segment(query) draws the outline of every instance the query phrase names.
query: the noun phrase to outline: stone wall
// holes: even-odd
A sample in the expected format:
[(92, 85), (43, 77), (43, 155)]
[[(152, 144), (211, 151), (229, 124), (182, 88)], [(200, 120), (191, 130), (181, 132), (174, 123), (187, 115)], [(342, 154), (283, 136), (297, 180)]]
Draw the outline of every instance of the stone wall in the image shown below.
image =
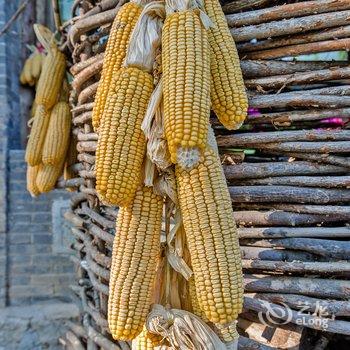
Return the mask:
[(69, 258), (70, 254), (69, 245), (71, 237), (68, 226), (63, 217), (63, 213), (69, 207), (69, 192), (57, 190), (33, 199), (26, 190), (26, 165), (24, 161), (24, 150), (9, 150), (8, 214), (8, 231), (7, 235), (8, 259), (8, 305), (15, 305), (29, 304), (49, 299), (69, 300), (70, 294), (69, 286), (74, 278), (73, 265)]

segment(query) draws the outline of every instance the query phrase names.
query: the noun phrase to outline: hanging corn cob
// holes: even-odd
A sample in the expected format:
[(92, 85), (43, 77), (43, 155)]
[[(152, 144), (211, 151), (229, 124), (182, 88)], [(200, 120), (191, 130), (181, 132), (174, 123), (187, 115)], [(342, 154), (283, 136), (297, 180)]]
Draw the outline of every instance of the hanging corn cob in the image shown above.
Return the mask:
[(45, 139), (42, 155), (42, 161), (44, 165), (56, 165), (60, 164), (66, 155), (69, 143), (70, 130), (71, 126), (71, 116), (70, 109), (68, 103), (64, 102), (58, 102), (54, 107), (51, 113), (50, 120)]
[(35, 167), (28, 166), (27, 169), (26, 177), (27, 187), (28, 192), (30, 193), (32, 197), (35, 197), (39, 195), (41, 193), (40, 192), (36, 184), (37, 174), (38, 174), (39, 166), (33, 166)]
[(113, 79), (121, 67), (125, 57), (131, 33), (141, 13), (142, 9), (141, 4), (142, 0), (135, 0), (123, 5), (119, 11), (113, 23), (110, 33), (105, 53), (101, 77), (96, 94), (92, 117), (92, 123), (95, 130), (99, 128), (101, 118), (106, 104), (108, 92), (113, 88), (111, 84)]
[(242, 272), (238, 239), (230, 198), (218, 155), (209, 146), (204, 153), (204, 158), (197, 167), (189, 171), (177, 167), (176, 172), (178, 187), (178, 195), (194, 274), (196, 293), (199, 307), (210, 322), (222, 324), (226, 324), (236, 320), (242, 308), (243, 289), (242, 284)]
[(211, 92), (212, 108), (222, 124), (228, 129), (236, 129), (240, 127), (247, 115), (248, 103), (237, 50), (234, 41), (230, 32), (223, 12), (220, 4), (218, 0), (204, 0), (205, 9), (208, 15), (214, 24), (209, 30), (208, 35), (210, 46), (211, 78)]
[(126, 206), (130, 204), (142, 179), (141, 169), (145, 153), (146, 141), (141, 126), (153, 88), (153, 78), (151, 74), (156, 50), (160, 43), (160, 30), (162, 22), (159, 17), (152, 18), (145, 6), (144, 13), (133, 33), (124, 67), (117, 72), (111, 83), (111, 90), (108, 96), (99, 131), (99, 136), (96, 154), (96, 189), (101, 200), (106, 203), (122, 206)]
[(40, 77), (38, 83), (36, 92), (35, 101), (38, 105), (43, 105), (45, 108), (50, 109), (55, 105), (58, 99), (59, 93), (62, 86), (66, 66), (65, 57), (58, 49), (56, 45), (52, 44), (48, 53), (44, 60)]
[(54, 189), (56, 183), (58, 179), (62, 173), (63, 162), (60, 163), (62, 164), (54, 165), (46, 165), (40, 164), (38, 170), (37, 178), (36, 179), (36, 185), (37, 187), (41, 193), (45, 193), (49, 192)]
[(29, 57), (25, 62), (21, 73), (20, 76), (20, 81), (22, 85), (28, 84), (28, 85), (32, 86), (35, 84), (35, 80), (32, 74), (32, 68), (33, 62), (31, 57)]
[(50, 119), (50, 114), (46, 108), (42, 105), (37, 105), (35, 110), (35, 114), (26, 150), (25, 158), (27, 163), (31, 166), (39, 165), (42, 161), (42, 157), (43, 147)]
[(191, 168), (199, 162), (200, 152), (206, 147), (207, 129), (210, 111), (210, 55), (207, 31), (202, 24), (198, 9), (188, 9), (186, 1), (178, 0), (167, 3), (168, 15), (165, 21), (162, 35), (163, 89), (164, 96), (165, 132), (168, 143), (172, 161), (185, 168)]
[(134, 200), (130, 206), (121, 208), (118, 215), (116, 233), (113, 249), (108, 306), (108, 317), (109, 327), (113, 338), (121, 340), (132, 340), (142, 331), (151, 303), (158, 259), (160, 254), (160, 236), (163, 202), (163, 198), (155, 194), (152, 188), (143, 187), (136, 192)]

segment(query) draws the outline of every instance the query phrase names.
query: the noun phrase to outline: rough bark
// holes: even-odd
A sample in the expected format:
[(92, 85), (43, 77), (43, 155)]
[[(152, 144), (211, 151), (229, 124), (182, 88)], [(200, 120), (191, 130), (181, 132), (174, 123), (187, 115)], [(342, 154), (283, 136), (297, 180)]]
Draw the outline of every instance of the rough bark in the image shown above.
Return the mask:
[(261, 203), (265, 202), (274, 203), (298, 203), (315, 204), (350, 203), (350, 191), (339, 189), (323, 189), (303, 187), (285, 186), (246, 186), (242, 187), (230, 186), (229, 191), (231, 196), (231, 200), (235, 203)]
[(231, 165), (224, 165), (223, 167), (225, 175), (228, 181), (242, 179), (249, 179), (264, 178), (274, 176), (322, 175), (329, 175), (342, 174), (346, 175), (349, 171), (348, 168), (330, 165), (325, 165), (304, 161), (295, 161), (291, 162), (277, 162), (255, 163), (246, 163)]
[(309, 43), (293, 45), (278, 48), (270, 49), (248, 53), (242, 55), (245, 59), (261, 60), (265, 60), (283, 57), (296, 56), (304, 54), (310, 54), (314, 53), (336, 51), (343, 50), (347, 50), (350, 44), (350, 39), (346, 38), (348, 39), (330, 40), (322, 41), (313, 43)]
[(245, 146), (254, 147), (255, 144), (271, 143), (278, 142), (301, 141), (350, 141), (350, 130), (294, 130), (292, 131), (277, 131), (257, 133), (258, 132), (250, 133), (242, 133), (225, 136), (217, 136), (217, 142), (219, 147), (240, 147)]
[(274, 177), (259, 179), (255, 179), (239, 181), (232, 183), (240, 186), (253, 185), (278, 185), (297, 186), (316, 187), (327, 188), (346, 187), (350, 187), (350, 176), (344, 176), (340, 177), (332, 176), (317, 176), (313, 177), (301, 176), (286, 176), (284, 177)]
[(243, 211), (234, 211), (234, 217), (238, 225), (243, 226), (293, 226), (320, 225), (329, 222), (340, 222), (348, 219), (341, 216), (342, 215), (326, 214), (303, 214), (279, 210), (264, 211), (250, 210)]
[(263, 23), (273, 21), (290, 18), (317, 14), (350, 9), (349, 1), (345, 0), (319, 0), (315, 1), (307, 1), (277, 6), (270, 8), (268, 8), (229, 15), (225, 16), (229, 26), (233, 27), (237, 27)]
[(247, 238), (251, 239), (256, 238), (267, 238), (271, 239), (278, 238), (294, 238), (298, 237), (311, 238), (309, 237), (318, 238), (337, 238), (341, 237), (345, 238), (350, 237), (350, 227), (345, 226), (343, 227), (258, 227), (242, 228), (238, 228), (239, 239)]
[(350, 13), (349, 9), (344, 11), (340, 11), (295, 18), (254, 25), (247, 26), (240, 28), (232, 28), (231, 31), (233, 37), (236, 42), (248, 41), (254, 39), (261, 39), (286, 35), (305, 32), (306, 31), (319, 30), (325, 28), (335, 27), (350, 24)]

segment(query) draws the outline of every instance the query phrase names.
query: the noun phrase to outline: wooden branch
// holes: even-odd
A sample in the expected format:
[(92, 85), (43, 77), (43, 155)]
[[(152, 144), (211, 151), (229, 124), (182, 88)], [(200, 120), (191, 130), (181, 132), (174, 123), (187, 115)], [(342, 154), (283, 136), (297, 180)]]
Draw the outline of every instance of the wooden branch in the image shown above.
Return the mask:
[(277, 185), (314, 187), (329, 188), (346, 187), (350, 187), (350, 176), (344, 176), (340, 177), (332, 176), (319, 176), (315, 177), (299, 176), (287, 176), (283, 177), (274, 177), (259, 179), (252, 179), (234, 182), (232, 183), (240, 186), (255, 185)]
[(96, 93), (98, 86), (99, 82), (95, 82), (97, 83), (92, 84), (80, 92), (78, 99), (79, 106), (80, 105), (88, 104), (87, 103), (88, 101), (93, 98)]
[(85, 208), (80, 208), (75, 211), (78, 214), (87, 216), (100, 225), (104, 228), (107, 229), (115, 229), (115, 222), (107, 219), (100, 214), (96, 211), (88, 207), (83, 207)]
[[(270, 108), (303, 107), (328, 108), (332, 107), (335, 108), (350, 107), (350, 97), (346, 96), (330, 96), (319, 94), (318, 95), (314, 94), (310, 95), (308, 90), (305, 90), (305, 94), (301, 95), (297, 93), (292, 92), (276, 94), (272, 95), (264, 95), (254, 96), (249, 99), (249, 103), (250, 107), (257, 108)], [(349, 43), (350, 45), (350, 38)]]
[(24, 0), (22, 3), (11, 17), (0, 30), (0, 38), (4, 33), (8, 32), (7, 31), (20, 15), (26, 8), (28, 4), (29, 4), (31, 0)]
[(114, 235), (110, 234), (109, 232), (105, 231), (96, 225), (94, 224), (87, 224), (89, 225), (84, 225), (88, 230), (89, 233), (94, 236), (102, 240), (107, 244), (112, 245), (114, 240)]
[(76, 227), (83, 227), (84, 223), (84, 220), (77, 215), (75, 215), (72, 211), (68, 211), (64, 213), (64, 218), (69, 222)]
[(314, 82), (320, 82), (324, 81), (333, 80), (348, 79), (350, 76), (350, 68), (346, 67), (342, 67), (340, 68), (334, 68), (330, 69), (318, 70), (307, 72), (296, 73), (284, 75), (278, 75), (269, 77), (250, 79), (245, 80), (245, 86), (248, 88), (259, 89), (261, 88), (266, 89), (270, 89), (277, 88), (285, 86), (293, 85), (310, 84)]
[(94, 262), (89, 255), (86, 255), (86, 262), (85, 262), (90, 270), (96, 275), (101, 278), (108, 281), (110, 277), (110, 271)]
[(224, 12), (227, 13), (231, 13), (241, 11), (239, 10), (244, 10), (257, 7), (260, 7), (269, 3), (273, 1), (271, 0), (235, 0), (237, 1), (232, 1), (222, 6)]
[(268, 238), (272, 239), (277, 238), (294, 238), (298, 237), (329, 238), (350, 237), (350, 227), (345, 226), (343, 227), (278, 227), (260, 227), (238, 228), (239, 239), (247, 238), (251, 239), (256, 238)]
[(243, 269), (248, 270), (253, 270), (259, 271), (260, 270), (272, 272), (291, 273), (311, 274), (328, 275), (334, 275), (345, 274), (349, 277), (350, 271), (350, 263), (346, 262), (305, 262), (295, 261), (291, 262), (277, 261), (255, 260), (242, 260)]
[(225, 16), (229, 26), (234, 27), (246, 26), (254, 24), (258, 24), (273, 21), (302, 16), (313, 15), (317, 14), (350, 9), (349, 1), (345, 0), (319, 0), (315, 1), (306, 1), (267, 8), (229, 15)]
[(280, 75), (291, 74), (299, 72), (308, 72), (316, 70), (328, 69), (340, 67), (347, 66), (347, 62), (316, 62), (286, 61), (256, 60), (258, 61), (250, 60), (244, 60), (240, 62), (243, 75), (246, 79), (253, 78), (262, 78), (272, 76)]
[(313, 205), (306, 205), (284, 204), (274, 204), (273, 207), (284, 210), (289, 211), (300, 213), (308, 213), (324, 215), (330, 215), (328, 214), (337, 215), (344, 215), (344, 217), (350, 217), (350, 206), (335, 206)]
[(78, 141), (96, 141), (98, 140), (98, 136), (97, 133), (88, 133), (78, 132), (77, 137)]
[(259, 51), (248, 53), (244, 55), (245, 58), (250, 59), (258, 60), (260, 59), (264, 60), (290, 56), (296, 56), (304, 54), (308, 54), (324, 52), (336, 51), (343, 50), (347, 50), (350, 44), (350, 39), (346, 38), (347, 39), (329, 40), (312, 43), (308, 43), (288, 46), (278, 48)]
[(290, 142), (270, 143), (255, 145), (254, 147), (259, 149), (266, 150), (271, 150), (280, 152), (280, 154), (284, 152), (292, 152), (313, 153), (311, 152), (320, 153), (346, 153), (350, 152), (350, 142), (346, 141), (339, 141), (337, 142)]
[(348, 26), (344, 26), (333, 28), (323, 29), (318, 32), (310, 32), (284, 37), (271, 38), (255, 42), (249, 42), (238, 44), (237, 48), (240, 53), (258, 51), (295, 45), (313, 43), (326, 41), (331, 40), (335, 40), (344, 38), (348, 38), (350, 33), (350, 26), (346, 25)]
[(337, 259), (347, 260), (350, 252), (350, 242), (342, 241), (337, 240), (337, 241), (323, 239), (309, 238), (284, 238), (282, 239), (274, 239), (256, 240), (248, 241), (250, 240), (245, 240), (241, 243), (248, 246), (262, 247), (265, 248), (281, 248), (293, 250), (299, 250), (308, 252), (316, 255), (320, 255), (325, 257), (329, 257)]
[(308, 121), (321, 120), (321, 119), (337, 117), (338, 118), (350, 118), (350, 108), (341, 108), (339, 109), (312, 110), (296, 111), (286, 111), (271, 113), (264, 113), (257, 115), (248, 115), (248, 119), (249, 123), (255, 124), (270, 123), (277, 124), (297, 122), (304, 121)]
[(243, 211), (234, 211), (233, 215), (238, 225), (243, 226), (298, 226), (311, 225), (322, 224), (328, 222), (340, 222), (346, 220), (339, 215), (330, 214), (326, 215), (308, 214), (303, 214), (278, 210), (264, 211), (248, 210)]
[(229, 191), (231, 196), (231, 200), (235, 203), (243, 203), (247, 202), (258, 203), (266, 202), (273, 203), (301, 203), (314, 204), (349, 203), (350, 199), (350, 191), (339, 189), (320, 189), (304, 187), (284, 186), (248, 186), (242, 187), (230, 186)]
[[(305, 94), (306, 90), (308, 94), (313, 95), (330, 95), (334, 96), (341, 95), (347, 96), (350, 95), (350, 85), (329, 86), (321, 88), (313, 88), (313, 85), (308, 85), (308, 89), (301, 89), (295, 90), (292, 92), (286, 92), (285, 94), (301, 95)], [(261, 93), (251, 90), (247, 92), (250, 99), (251, 98), (261, 96)], [(281, 92), (277, 92), (278, 95)], [(266, 93), (265, 91), (265, 96), (267, 96)], [(287, 96), (289, 95), (284, 95)]]
[(245, 291), (250, 292), (262, 292), (266, 293), (273, 292), (291, 294), (301, 294), (309, 296), (343, 300), (349, 297), (350, 293), (350, 281), (346, 280), (323, 279), (318, 278), (273, 276), (261, 275), (244, 275), (244, 283)]
[(231, 165), (223, 165), (224, 172), (227, 180), (229, 181), (241, 179), (249, 179), (264, 178), (274, 176), (287, 176), (310, 175), (330, 175), (341, 174), (345, 175), (349, 172), (348, 168), (330, 165), (325, 165), (304, 161), (294, 161), (292, 162), (277, 162), (255, 163), (246, 163)]
[(84, 83), (86, 83), (89, 79), (93, 77), (97, 74), (99, 74), (102, 69), (103, 65), (103, 60), (99, 60), (85, 68), (76, 75), (72, 83), (72, 87), (79, 93), (80, 90)]
[(87, 103), (74, 107), (71, 111), (74, 116), (85, 112), (92, 111), (93, 107), (93, 103)]
[(245, 259), (276, 261), (307, 261), (314, 262), (312, 261), (322, 260), (322, 258), (309, 252), (288, 250), (265, 248), (260, 247), (248, 246), (241, 245), (240, 250), (241, 248), (242, 258)]
[(246, 133), (238, 133), (226, 136), (217, 136), (217, 142), (219, 147), (240, 147), (245, 146), (252, 147), (256, 144), (260, 144), (277, 142), (300, 141), (350, 141), (350, 130), (294, 130), (292, 131), (278, 131)]
[(315, 322), (315, 319), (321, 320), (323, 317), (306, 314), (301, 314), (297, 312), (292, 310), (288, 310), (283, 306), (278, 305), (270, 303), (267, 306), (266, 303), (256, 299), (244, 297), (244, 308), (249, 310), (253, 310), (259, 312), (270, 313), (272, 309), (274, 313), (280, 316), (281, 319), (286, 320), (290, 318), (290, 322), (297, 324), (302, 324), (306, 327), (344, 335), (350, 335), (350, 322), (337, 320), (327, 319), (326, 323), (322, 322)]
[(90, 66), (91, 65), (95, 64), (100, 61), (104, 62), (103, 61), (104, 57), (104, 53), (103, 53), (96, 55), (84, 61), (81, 61), (77, 63), (70, 68), (70, 71), (73, 76), (75, 76), (83, 70)]
[[(333, 165), (350, 168), (350, 158), (348, 157), (334, 156), (335, 155), (324, 154), (304, 153), (298, 152), (300, 153), (294, 152), (285, 152), (284, 154), (291, 157), (298, 159), (302, 159), (310, 161), (314, 161), (320, 163), (328, 164)], [(268, 151), (273, 154), (276, 152), (274, 152)]]
[(79, 153), (77, 157), (80, 162), (84, 162), (90, 164), (90, 165), (94, 165), (95, 163), (96, 157), (93, 155), (92, 155), (85, 153)]
[(330, 315), (339, 316), (350, 316), (350, 302), (348, 301), (325, 300), (309, 297), (303, 295), (287, 294), (263, 293), (258, 293), (256, 294), (247, 294), (248, 297), (258, 298), (257, 299), (270, 301), (274, 303), (279, 304), (284, 303), (290, 307), (297, 310), (301, 310), (303, 309), (308, 312), (313, 313), (319, 311), (321, 307), (325, 311)]
[(82, 141), (77, 143), (77, 148), (78, 152), (94, 152), (96, 151), (97, 143), (98, 142), (92, 141)]
[(74, 23), (70, 28), (68, 33), (68, 37), (71, 45), (74, 46), (78, 42), (80, 35), (84, 34), (93, 29), (112, 22), (116, 15), (119, 10), (119, 5), (116, 8), (93, 15), (86, 18), (82, 18)]
[(84, 113), (77, 115), (79, 116), (74, 117), (72, 121), (75, 126), (81, 124), (88, 123), (92, 118), (92, 111), (89, 111)]
[(261, 39), (286, 35), (327, 28), (350, 24), (350, 11), (348, 10), (342, 11), (332, 12), (301, 17), (282, 20), (273, 22), (247, 26), (239, 28), (232, 28), (231, 33), (236, 42), (248, 41), (254, 39)]
[(95, 15), (99, 13), (104, 12), (111, 9), (115, 7), (123, 1), (119, 0), (103, 0), (95, 6), (90, 10), (83, 15), (82, 18), (85, 18), (90, 16)]

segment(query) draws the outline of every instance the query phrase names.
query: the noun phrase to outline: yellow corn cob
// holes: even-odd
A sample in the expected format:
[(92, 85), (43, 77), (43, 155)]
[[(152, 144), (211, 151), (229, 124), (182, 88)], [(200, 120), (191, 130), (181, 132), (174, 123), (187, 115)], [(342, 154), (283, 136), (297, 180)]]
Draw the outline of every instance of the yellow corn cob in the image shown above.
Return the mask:
[(109, 95), (99, 131), (99, 136), (96, 154), (96, 188), (101, 200), (107, 203), (122, 206), (126, 206), (130, 204), (136, 191), (140, 184), (142, 179), (142, 173), (141, 169), (145, 151), (145, 137), (141, 129), (141, 124), (143, 120), (153, 88), (153, 80), (150, 74), (137, 68), (122, 68), (117, 72), (113, 86), (113, 90)]
[(41, 193), (40, 192), (36, 184), (36, 180), (38, 172), (39, 166), (33, 166), (35, 167), (28, 166), (26, 175), (27, 187), (28, 192), (30, 193), (32, 197), (35, 197), (39, 195)]
[(156, 348), (154, 347), (160, 346), (162, 342), (162, 337), (158, 335), (149, 332), (145, 326), (144, 325), (142, 332), (133, 340), (132, 345), (132, 350), (152, 350)]
[(199, 307), (210, 322), (224, 324), (228, 323), (236, 319), (242, 308), (243, 293), (241, 259), (236, 227), (234, 222), (230, 196), (228, 191), (218, 155), (209, 147), (204, 153), (204, 158), (197, 167), (189, 171), (177, 167), (176, 172), (178, 188), (178, 196), (194, 274), (196, 291)]
[(207, 32), (202, 25), (197, 11), (190, 10), (171, 14), (166, 18), (163, 29), (162, 41), (163, 80), (165, 133), (168, 143), (172, 161), (184, 167), (192, 167), (199, 159), (199, 150), (205, 148), (207, 137), (207, 129), (210, 112), (210, 56)]
[(205, 0), (205, 10), (215, 25), (209, 29), (208, 36), (210, 45), (211, 67), (211, 74), (212, 78), (211, 85), (211, 92), (212, 108), (222, 124), (229, 129), (236, 129), (242, 124), (247, 114), (248, 103), (237, 50), (234, 41), (230, 32), (223, 12), (220, 4), (218, 0)]
[(27, 58), (24, 64), (20, 77), (20, 81), (23, 85), (27, 84), (31, 85), (34, 81), (34, 79), (32, 75), (32, 60), (30, 56), (29, 58)]
[(102, 72), (95, 99), (92, 117), (92, 123), (95, 130), (99, 129), (100, 122), (107, 100), (107, 96), (111, 86), (112, 79), (120, 68), (124, 60), (126, 53), (131, 33), (142, 11), (142, 7), (134, 2), (129, 2), (120, 9), (113, 23), (107, 45), (105, 53)]
[(54, 189), (56, 183), (62, 172), (62, 168), (63, 164), (62, 163), (60, 164), (55, 166), (49, 165), (42, 165), (44, 164), (39, 165), (39, 167), (36, 182), (37, 187), (41, 193), (45, 193), (49, 192)]
[(39, 79), (37, 87), (35, 100), (38, 105), (44, 105), (47, 109), (51, 109), (57, 102), (60, 90), (61, 89), (66, 67), (65, 56), (60, 52), (56, 46), (52, 46), (50, 50), (44, 60), (42, 68), (42, 72)]
[(27, 163), (31, 166), (35, 166), (40, 164), (42, 160), (42, 155), (43, 147), (50, 119), (50, 114), (43, 105), (37, 105), (35, 111), (35, 115), (33, 121), (33, 126), (32, 126), (27, 146), (25, 158)]
[(39, 79), (42, 67), (44, 57), (41, 53), (37, 52), (32, 56), (31, 74), (35, 81), (36, 81)]
[(58, 102), (54, 107), (51, 113), (50, 120), (46, 136), (42, 153), (42, 161), (44, 165), (56, 165), (60, 164), (65, 157), (69, 145), (69, 141), (71, 125), (71, 118), (70, 109), (68, 103), (64, 102)]
[(123, 340), (132, 340), (142, 331), (152, 300), (152, 296), (160, 250), (160, 235), (162, 216), (163, 198), (155, 194), (152, 188), (144, 187), (137, 191), (131, 207), (122, 207), (118, 215), (116, 233), (113, 249), (111, 272), (109, 287), (108, 316), (109, 328), (114, 339)]

